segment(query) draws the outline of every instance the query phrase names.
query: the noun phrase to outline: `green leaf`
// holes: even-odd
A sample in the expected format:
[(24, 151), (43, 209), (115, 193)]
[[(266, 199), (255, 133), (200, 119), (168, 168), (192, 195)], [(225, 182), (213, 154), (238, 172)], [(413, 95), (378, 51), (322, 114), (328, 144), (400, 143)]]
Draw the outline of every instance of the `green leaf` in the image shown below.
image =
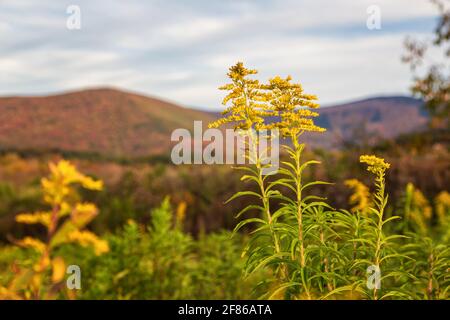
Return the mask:
[(239, 218), (241, 215), (250, 210), (256, 210), (263, 211), (265, 210), (262, 206), (258, 205), (248, 205), (237, 214), (236, 214), (235, 218)]
[(228, 199), (225, 203), (228, 203), (235, 199), (239, 197), (246, 196), (253, 196), (258, 198), (262, 200), (263, 199), (262, 196), (255, 192), (251, 191), (243, 191), (235, 193), (232, 197)]
[(310, 182), (305, 184), (301, 187), (301, 191), (303, 191), (305, 189), (315, 185), (333, 185), (333, 183), (326, 182), (322, 181), (312, 181), (314, 182)]
[(235, 233), (244, 226), (250, 223), (258, 223), (267, 224), (267, 222), (259, 218), (251, 218), (242, 221), (238, 223), (236, 227), (234, 228), (233, 233)]

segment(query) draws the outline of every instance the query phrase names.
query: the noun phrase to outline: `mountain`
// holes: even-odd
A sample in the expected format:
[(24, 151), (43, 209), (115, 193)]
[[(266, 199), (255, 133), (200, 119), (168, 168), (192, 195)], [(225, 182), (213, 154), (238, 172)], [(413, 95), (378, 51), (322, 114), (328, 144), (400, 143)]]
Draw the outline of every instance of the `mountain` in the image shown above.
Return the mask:
[(112, 89), (91, 89), (87, 90), (44, 97), (14, 97), (0, 98), (0, 149), (7, 150), (46, 151), (61, 151), (77, 153), (88, 153), (111, 157), (126, 158), (159, 155), (166, 153), (170, 147), (170, 137), (173, 130), (177, 128), (193, 128), (193, 120), (201, 120), (206, 124), (215, 118), (212, 114), (185, 108), (158, 99)]
[(423, 104), (422, 100), (400, 96), (395, 97), (382, 97), (367, 99), (355, 102), (327, 107), (321, 109), (319, 120), (319, 124), (324, 126), (333, 131), (339, 130), (344, 136), (349, 137), (354, 133), (353, 129), (364, 125), (369, 132), (376, 132), (385, 137), (394, 137), (402, 133), (415, 131), (426, 125), (428, 118), (427, 114), (422, 108)]
[(374, 142), (381, 138), (393, 138), (406, 133), (421, 131), (426, 127), (429, 119), (427, 114), (423, 107), (423, 101), (409, 97), (403, 96), (390, 96), (386, 97), (376, 97), (343, 104), (326, 107), (319, 109), (320, 116), (314, 121), (319, 125), (328, 129), (324, 135), (309, 134), (308, 137), (309, 142), (317, 146), (330, 147), (337, 147), (346, 142)]
[[(103, 88), (86, 90), (43, 97), (8, 97), (0, 98), (0, 150), (8, 150), (28, 152), (62, 151), (66, 153), (98, 155), (113, 158), (130, 158), (154, 156), (167, 156), (171, 147), (170, 137), (173, 130), (179, 128), (192, 129), (194, 120), (201, 120), (205, 125), (219, 116), (215, 113), (185, 108), (162, 100), (117, 90)], [(399, 134), (418, 130), (426, 126), (427, 116), (421, 109), (422, 101), (407, 97), (379, 97), (345, 104), (321, 108), (317, 123), (328, 128), (326, 135), (309, 134), (307, 138), (313, 145), (325, 147), (337, 147), (346, 141), (367, 136), (369, 140), (375, 137), (393, 137)]]

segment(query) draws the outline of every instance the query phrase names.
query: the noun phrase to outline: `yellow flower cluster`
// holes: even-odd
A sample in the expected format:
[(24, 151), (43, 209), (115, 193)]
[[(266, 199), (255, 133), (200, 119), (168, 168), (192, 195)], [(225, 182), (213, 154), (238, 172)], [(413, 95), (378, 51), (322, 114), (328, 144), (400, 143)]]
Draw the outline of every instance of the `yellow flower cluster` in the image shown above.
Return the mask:
[(426, 234), (428, 229), (427, 225), (427, 221), (431, 220), (432, 214), (432, 209), (428, 201), (420, 190), (415, 187), (412, 183), (408, 183), (406, 187), (406, 198), (409, 202), (406, 212), (406, 219), (409, 219), (414, 222), (422, 234)]
[(226, 105), (231, 101), (231, 105), (221, 113), (224, 117), (210, 124), (209, 128), (216, 128), (227, 123), (234, 123), (236, 129), (248, 130), (253, 127), (260, 129), (264, 122), (264, 117), (268, 114), (263, 107), (263, 103), (266, 99), (264, 94), (261, 90), (261, 86), (258, 80), (250, 79), (247, 76), (257, 74), (256, 70), (249, 69), (245, 68), (241, 61), (229, 69), (228, 77), (231, 79), (232, 83), (219, 87), (220, 90), (230, 91), (223, 100), (221, 104)]
[(41, 253), (44, 253), (46, 246), (44, 243), (37, 239), (30, 237), (26, 237), (22, 239), (17, 241), (16, 244), (23, 247), (28, 248), (32, 248)]
[(430, 206), (428, 201), (420, 190), (416, 188), (414, 191), (413, 196), (414, 204), (419, 208), (420, 208), (423, 213), (424, 218), (429, 219), (431, 219), (432, 215), (432, 207)]
[(71, 221), (78, 227), (84, 226), (85, 225), (91, 221), (98, 213), (98, 209), (97, 208), (94, 204), (90, 203), (77, 203), (71, 214)]
[(390, 168), (390, 164), (384, 161), (386, 160), (377, 157), (373, 155), (361, 155), (360, 158), (360, 162), (362, 163), (366, 163), (368, 166), (367, 170), (377, 175), (384, 175), (385, 171)]
[[(34, 264), (31, 278), (21, 284), (25, 297), (31, 292), (39, 292), (45, 278), (43, 274), (50, 268), (52, 272), (52, 282), (56, 284), (63, 280), (65, 273), (65, 264), (62, 258), (52, 256), (53, 249), (59, 245), (70, 242), (76, 242), (83, 246), (92, 246), (96, 254), (100, 255), (109, 251), (108, 243), (91, 232), (83, 230), (98, 213), (97, 207), (90, 203), (75, 203), (78, 198), (75, 186), (79, 185), (84, 188), (94, 190), (102, 190), (103, 182), (95, 180), (82, 174), (68, 161), (63, 160), (55, 164), (50, 164), (50, 174), (48, 178), (43, 178), (41, 182), (45, 202), (51, 205), (51, 210), (20, 214), (16, 216), (16, 222), (30, 224), (40, 223), (47, 228), (47, 242), (45, 243), (37, 239), (29, 237), (16, 241), (16, 244), (23, 247), (32, 248), (41, 254), (39, 260)], [(70, 216), (61, 223), (61, 217)], [(16, 294), (16, 290), (10, 290), (9, 294)]]
[(84, 231), (76, 230), (71, 233), (70, 233), (68, 237), (69, 241), (78, 243), (82, 246), (85, 247), (91, 245), (93, 246), (95, 251), (96, 255), (101, 255), (109, 251), (109, 246), (107, 242), (106, 241), (99, 238), (93, 233), (89, 231)]
[(449, 218), (450, 214), (450, 194), (446, 191), (442, 191), (437, 195), (435, 199), (436, 207), (436, 212), (440, 222), (443, 225), (447, 224), (447, 219)]
[(41, 224), (47, 227), (49, 227), (51, 220), (51, 213), (49, 212), (37, 212), (33, 213), (28, 213), (18, 214), (15, 218), (16, 222), (26, 224)]
[(66, 272), (66, 265), (64, 260), (60, 257), (57, 257), (52, 260), (52, 281), (53, 283), (57, 283), (63, 280)]
[(449, 193), (446, 191), (441, 191), (436, 197), (436, 201), (448, 207), (450, 207), (450, 193)]
[(317, 132), (324, 132), (326, 128), (322, 128), (314, 124), (313, 117), (319, 117), (318, 113), (305, 108), (317, 109), (320, 106), (314, 102), (318, 98), (314, 95), (308, 95), (303, 93), (303, 89), (301, 85), (297, 83), (292, 83), (292, 76), (284, 78), (277, 76), (269, 80), (269, 84), (262, 87), (268, 91), (269, 110), (273, 112), (270, 116), (275, 116), (278, 121), (274, 121), (268, 126), (278, 128), (283, 136), (296, 136), (306, 131)]
[(185, 219), (186, 213), (187, 205), (185, 201), (181, 201), (177, 207), (176, 214), (176, 224), (181, 227)]
[(353, 194), (349, 197), (349, 204), (354, 205), (351, 209), (352, 212), (360, 212), (366, 214), (371, 204), (370, 197), (370, 192), (368, 187), (357, 179), (349, 179), (344, 182), (346, 186), (347, 186), (353, 190)]
[(65, 198), (72, 192), (71, 185), (78, 184), (87, 189), (94, 190), (101, 190), (103, 186), (103, 181), (95, 180), (80, 173), (69, 161), (61, 160), (56, 164), (50, 163), (49, 167), (50, 169), (50, 177), (41, 179), (41, 183), (44, 193), (44, 200), (51, 205), (55, 205), (63, 203)]
[(241, 61), (231, 67), (228, 76), (233, 82), (219, 88), (230, 92), (223, 100), (223, 104), (227, 105), (230, 101), (232, 105), (225, 109), (222, 113), (224, 117), (210, 124), (209, 127), (215, 128), (228, 123), (235, 123), (235, 129), (241, 129), (246, 130), (252, 128), (257, 130), (264, 129), (279, 129), (282, 135), (296, 137), (303, 132), (310, 131), (322, 132), (326, 130), (314, 124), (313, 117), (317, 117), (319, 113), (310, 111), (308, 108), (315, 109), (320, 106), (313, 101), (317, 100), (317, 96), (304, 94), (301, 84), (291, 83), (292, 77), (282, 78), (278, 76), (270, 79), (268, 84), (261, 84), (258, 80), (248, 79), (247, 76), (256, 74), (257, 70), (246, 69)]
[[(33, 213), (26, 213), (16, 215), (16, 222), (27, 224), (35, 224), (39, 223), (45, 226), (55, 239), (53, 239), (53, 243), (62, 243), (66, 242), (67, 232), (74, 229), (80, 229), (85, 226), (97, 215), (98, 211), (95, 205), (90, 203), (79, 203), (71, 204), (76, 197), (76, 191), (73, 186), (78, 184), (87, 189), (96, 190), (101, 190), (103, 185), (102, 181), (97, 181), (80, 173), (70, 162), (63, 160), (55, 164), (49, 164), (50, 174), (48, 178), (44, 178), (40, 181), (44, 192), (44, 200), (53, 206), (51, 211), (41, 211)], [(70, 218), (59, 228), (59, 232), (57, 232), (59, 218), (70, 214)], [(24, 246), (32, 246), (31, 240), (26, 238), (24, 242), (20, 242)]]

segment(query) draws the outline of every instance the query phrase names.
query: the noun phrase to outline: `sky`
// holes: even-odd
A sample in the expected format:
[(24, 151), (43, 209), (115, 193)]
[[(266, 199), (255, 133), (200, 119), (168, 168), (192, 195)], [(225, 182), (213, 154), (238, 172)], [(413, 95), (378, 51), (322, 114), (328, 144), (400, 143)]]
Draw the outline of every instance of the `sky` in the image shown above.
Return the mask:
[[(318, 95), (321, 105), (329, 105), (377, 95), (406, 94), (411, 83), (411, 74), (407, 65), (401, 63), (404, 39), (408, 35), (424, 38), (430, 37), (437, 18), (436, 10), (428, 0), (192, 0), (123, 0), (0, 0), (0, 95), (43, 95), (92, 87), (110, 86), (158, 97), (186, 106), (219, 111), (224, 93), (216, 89), (227, 81), (226, 74), (229, 67), (239, 61), (243, 61), (247, 67), (259, 69), (258, 79), (264, 80), (276, 75), (290, 75), (302, 84), (306, 93)], [(381, 29), (368, 30), (367, 20), (373, 16), (366, 11), (373, 5), (379, 7)], [(73, 11), (68, 13), (67, 8), (75, 4), (80, 10), (80, 29), (67, 28), (68, 19), (73, 22)]]

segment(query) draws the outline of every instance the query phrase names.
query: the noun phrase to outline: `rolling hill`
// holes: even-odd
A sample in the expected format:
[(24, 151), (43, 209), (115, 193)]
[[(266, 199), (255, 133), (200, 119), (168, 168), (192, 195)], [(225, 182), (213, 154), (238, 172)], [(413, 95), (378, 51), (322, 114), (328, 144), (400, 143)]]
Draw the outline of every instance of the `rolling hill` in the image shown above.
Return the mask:
[(402, 96), (394, 96), (392, 97), (380, 97), (367, 99), (345, 104), (338, 105), (327, 107), (321, 109), (318, 124), (323, 126), (333, 131), (339, 131), (344, 136), (348, 138), (354, 134), (354, 130), (363, 127), (370, 132), (377, 132), (384, 137), (388, 138), (396, 136), (403, 133), (415, 131), (422, 128), (427, 123), (428, 119), (427, 113), (422, 108), (423, 103), (421, 100)]
[(429, 119), (426, 111), (422, 108), (423, 104), (422, 100), (404, 96), (390, 96), (386, 97), (376, 97), (343, 104), (320, 108), (320, 115), (316, 121), (318, 125), (327, 128), (327, 132), (323, 135), (317, 135), (313, 134), (308, 136), (309, 142), (315, 145), (326, 147), (338, 147), (344, 143), (357, 141), (371, 143), (375, 142), (381, 138), (393, 138), (405, 133), (416, 132), (425, 129)]
[[(202, 120), (205, 125), (219, 116), (215, 113), (185, 108), (157, 99), (114, 89), (101, 88), (42, 97), (8, 97), (0, 98), (0, 150), (29, 151), (45, 152), (50, 151), (62, 151), (68, 153), (93, 154), (113, 158), (131, 158), (167, 155), (171, 148), (170, 135), (175, 128), (193, 128), (193, 120)], [(356, 102), (322, 108), (318, 123), (330, 130), (324, 135), (309, 135), (308, 140), (318, 146), (335, 147), (356, 137), (361, 138), (362, 132), (371, 137), (393, 137), (399, 134), (418, 130), (424, 127), (427, 121), (427, 115), (420, 109), (422, 101), (406, 97), (383, 97), (363, 100)]]
[(158, 155), (166, 153), (169, 149), (171, 132), (177, 128), (193, 128), (193, 120), (203, 120), (206, 124), (214, 119), (213, 115), (203, 112), (178, 106), (174, 104), (157, 99), (112, 89), (92, 89), (81, 91), (44, 97), (18, 97), (0, 98), (0, 149), (6, 150), (57, 151), (98, 154), (103, 156), (123, 158), (129, 158)]

